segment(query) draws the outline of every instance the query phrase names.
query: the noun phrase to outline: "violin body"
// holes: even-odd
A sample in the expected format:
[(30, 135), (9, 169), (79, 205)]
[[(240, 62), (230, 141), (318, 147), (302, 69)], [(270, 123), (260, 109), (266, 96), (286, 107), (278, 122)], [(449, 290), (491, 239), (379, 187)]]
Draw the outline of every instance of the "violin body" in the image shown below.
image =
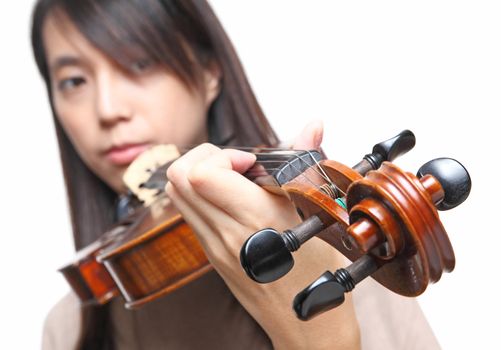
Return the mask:
[(172, 207), (167, 199), (163, 198), (156, 201), (148, 207), (147, 214), (143, 219), (100, 252), (97, 256), (97, 260), (104, 265), (116, 282), (126, 302), (126, 308), (135, 308), (169, 293), (198, 278), (212, 269), (204, 252), (194, 232), (183, 219)]
[(135, 308), (164, 295), (200, 277), (212, 268), (195, 234), (178, 213), (169, 204), (164, 196), (147, 207), (141, 207), (132, 214), (104, 234), (96, 241), (79, 251), (73, 261), (59, 269), (84, 305), (104, 304), (120, 294), (125, 298), (127, 308)]
[(123, 234), (131, 223), (129, 220), (118, 224), (108, 231), (103, 234), (99, 239), (77, 252), (76, 256), (71, 263), (65, 265), (59, 269), (74, 291), (84, 305), (89, 305), (104, 304), (119, 294), (118, 287), (109, 272), (104, 265), (97, 261), (97, 256), (107, 245), (111, 244), (116, 236)]

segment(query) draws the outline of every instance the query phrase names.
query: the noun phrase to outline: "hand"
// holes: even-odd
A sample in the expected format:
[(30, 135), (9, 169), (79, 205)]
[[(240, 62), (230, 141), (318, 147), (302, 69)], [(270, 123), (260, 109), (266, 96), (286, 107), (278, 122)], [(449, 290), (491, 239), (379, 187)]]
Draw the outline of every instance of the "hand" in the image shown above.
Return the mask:
[[(284, 197), (270, 193), (241, 175), (255, 163), (255, 156), (249, 153), (228, 149), (222, 150), (210, 144), (204, 144), (187, 153), (170, 166), (167, 173), (169, 180), (166, 191), (177, 208), (196, 233), (210, 261), (239, 301), (260, 324), (272, 340), (275, 348), (300, 349), (335, 348), (351, 349), (359, 347), (358, 327), (350, 298), (339, 308), (307, 322), (299, 321), (292, 310), (292, 301), (295, 295), (327, 269), (335, 269), (343, 264), (343, 258), (330, 246), (318, 239), (309, 240), (295, 255), (295, 268), (283, 278), (270, 284), (258, 284), (248, 278), (240, 265), (239, 255), (242, 245), (251, 234), (265, 227), (272, 227), (281, 230), (295, 226), (300, 220), (291, 202)], [(320, 147), (323, 131), (321, 123), (312, 123), (295, 139), (294, 149), (313, 149)]]

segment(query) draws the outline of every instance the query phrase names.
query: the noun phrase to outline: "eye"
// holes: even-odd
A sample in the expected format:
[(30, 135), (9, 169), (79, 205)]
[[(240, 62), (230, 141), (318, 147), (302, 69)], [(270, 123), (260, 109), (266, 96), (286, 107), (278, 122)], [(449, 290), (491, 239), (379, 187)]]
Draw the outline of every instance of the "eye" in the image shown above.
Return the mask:
[(82, 77), (73, 77), (61, 80), (58, 84), (58, 89), (63, 92), (69, 91), (77, 88), (85, 83), (85, 79)]
[(145, 72), (153, 66), (154, 66), (154, 62), (152, 59), (148, 58), (141, 58), (143, 59), (139, 59), (132, 63), (130, 67), (131, 72), (137, 74)]

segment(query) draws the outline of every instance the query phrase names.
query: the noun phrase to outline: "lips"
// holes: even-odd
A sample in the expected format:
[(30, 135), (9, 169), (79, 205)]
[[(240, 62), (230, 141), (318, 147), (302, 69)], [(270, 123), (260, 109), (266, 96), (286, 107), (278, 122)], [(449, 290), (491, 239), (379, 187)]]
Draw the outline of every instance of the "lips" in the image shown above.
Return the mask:
[(111, 148), (105, 152), (105, 156), (109, 161), (115, 165), (121, 166), (130, 164), (133, 160), (143, 152), (151, 146), (147, 143), (140, 144), (128, 144), (117, 146)]

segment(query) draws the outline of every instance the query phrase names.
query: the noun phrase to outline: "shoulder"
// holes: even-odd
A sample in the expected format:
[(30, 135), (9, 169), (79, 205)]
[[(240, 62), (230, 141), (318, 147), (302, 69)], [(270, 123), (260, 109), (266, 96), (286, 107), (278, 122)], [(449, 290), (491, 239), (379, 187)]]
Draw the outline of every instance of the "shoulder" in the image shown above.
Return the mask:
[(420, 308), (416, 299), (400, 296), (388, 290), (369, 278), (354, 289), (353, 299), (361, 331), (363, 349), (400, 349), (419, 350), (424, 349), (428, 350), (440, 348), (431, 328)]
[(76, 346), (78, 341), (81, 324), (81, 310), (79, 301), (77, 297), (74, 293), (69, 293), (58, 302), (50, 311), (45, 320), (43, 328), (42, 345), (42, 350), (74, 349)]

